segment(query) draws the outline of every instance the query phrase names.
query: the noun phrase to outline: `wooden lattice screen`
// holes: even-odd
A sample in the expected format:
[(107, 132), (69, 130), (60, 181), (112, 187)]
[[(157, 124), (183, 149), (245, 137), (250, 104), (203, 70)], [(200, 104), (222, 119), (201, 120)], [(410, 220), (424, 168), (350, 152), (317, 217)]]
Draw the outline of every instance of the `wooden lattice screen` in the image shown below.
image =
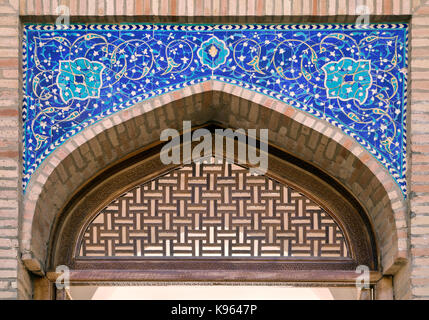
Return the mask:
[(82, 236), (78, 258), (87, 257), (196, 257), (200, 258), (207, 257), (349, 257), (346, 240), (341, 229), (325, 210), (308, 198), (290, 187), (265, 176), (252, 176), (246, 168), (230, 163), (216, 164), (213, 159), (208, 163), (192, 164), (176, 169), (153, 180), (140, 185), (120, 196), (95, 216)]

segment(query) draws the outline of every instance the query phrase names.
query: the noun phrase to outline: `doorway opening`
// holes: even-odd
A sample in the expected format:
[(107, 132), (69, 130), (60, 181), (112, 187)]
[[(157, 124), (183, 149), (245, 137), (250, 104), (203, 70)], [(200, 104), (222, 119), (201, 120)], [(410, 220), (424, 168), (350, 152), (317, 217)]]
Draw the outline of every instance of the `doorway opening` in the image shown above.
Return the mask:
[(72, 286), (67, 291), (67, 298), (73, 300), (358, 300), (361, 296), (361, 289), (354, 287), (301, 287), (282, 284), (262, 284), (252, 285), (239, 283), (233, 284), (203, 284), (199, 283), (187, 284), (148, 284), (137, 286)]

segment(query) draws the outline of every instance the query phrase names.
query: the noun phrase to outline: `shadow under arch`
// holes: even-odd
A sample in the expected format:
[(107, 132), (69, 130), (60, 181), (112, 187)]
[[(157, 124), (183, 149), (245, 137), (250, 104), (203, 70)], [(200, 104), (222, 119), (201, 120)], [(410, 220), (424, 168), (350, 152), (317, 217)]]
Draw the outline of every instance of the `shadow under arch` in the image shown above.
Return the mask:
[(396, 228), (404, 219), (404, 204), (399, 189), (383, 167), (366, 152), (357, 142), (329, 124), (275, 100), (249, 90), (215, 81), (209, 81), (155, 98), (121, 111), (82, 131), (52, 153), (36, 172), (31, 181), (24, 199), (24, 223), (21, 232), (23, 259), (27, 267), (34, 272), (46, 271), (47, 255), (47, 246), (55, 221), (71, 199), (88, 181), (123, 160), (124, 157), (130, 157), (158, 141), (161, 130), (165, 128), (180, 128), (182, 120), (190, 120), (197, 126), (210, 121), (215, 121), (224, 126), (235, 128), (270, 128), (270, 143), (319, 169), (342, 185), (365, 210), (375, 233), (375, 240), (379, 249), (379, 264), (383, 273), (394, 274), (396, 266), (403, 263), (407, 256), (407, 248), (401, 247), (400, 239), (406, 237)]

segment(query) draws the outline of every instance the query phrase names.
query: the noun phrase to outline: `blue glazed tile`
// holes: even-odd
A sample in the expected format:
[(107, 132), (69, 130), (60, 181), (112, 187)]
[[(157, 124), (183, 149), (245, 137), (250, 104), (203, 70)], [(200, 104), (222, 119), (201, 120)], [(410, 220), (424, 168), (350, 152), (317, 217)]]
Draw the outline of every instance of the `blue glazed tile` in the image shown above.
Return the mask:
[(133, 25), (73, 25), (67, 26), (25, 25), (23, 42), (24, 96), (23, 118), (24, 126), (24, 161), (23, 184), (24, 191), (36, 168), (51, 152), (69, 138), (86, 127), (109, 115), (143, 100), (199, 82), (214, 79), (234, 84), (275, 98), (333, 124), (355, 139), (384, 165), (406, 195), (406, 80), (408, 35), (406, 24), (372, 25), (360, 29), (353, 25), (198, 25), (137, 24)]

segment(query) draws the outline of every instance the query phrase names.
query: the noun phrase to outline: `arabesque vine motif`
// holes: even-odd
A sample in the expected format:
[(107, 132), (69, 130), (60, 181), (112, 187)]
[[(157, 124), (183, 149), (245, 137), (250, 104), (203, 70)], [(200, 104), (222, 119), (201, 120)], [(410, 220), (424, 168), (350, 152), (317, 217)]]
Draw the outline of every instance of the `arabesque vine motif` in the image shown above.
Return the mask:
[(407, 24), (372, 25), (360, 29), (352, 25), (160, 25), (139, 24), (135, 25), (73, 25), (69, 26), (25, 25), (23, 46), (24, 70), (24, 162), (23, 185), (25, 189), (33, 172), (54, 149), (82, 129), (113, 113), (143, 100), (190, 85), (213, 79), (234, 84), (275, 98), (333, 124), (355, 139), (386, 167), (406, 195), (405, 169), (406, 165), (406, 127)]

